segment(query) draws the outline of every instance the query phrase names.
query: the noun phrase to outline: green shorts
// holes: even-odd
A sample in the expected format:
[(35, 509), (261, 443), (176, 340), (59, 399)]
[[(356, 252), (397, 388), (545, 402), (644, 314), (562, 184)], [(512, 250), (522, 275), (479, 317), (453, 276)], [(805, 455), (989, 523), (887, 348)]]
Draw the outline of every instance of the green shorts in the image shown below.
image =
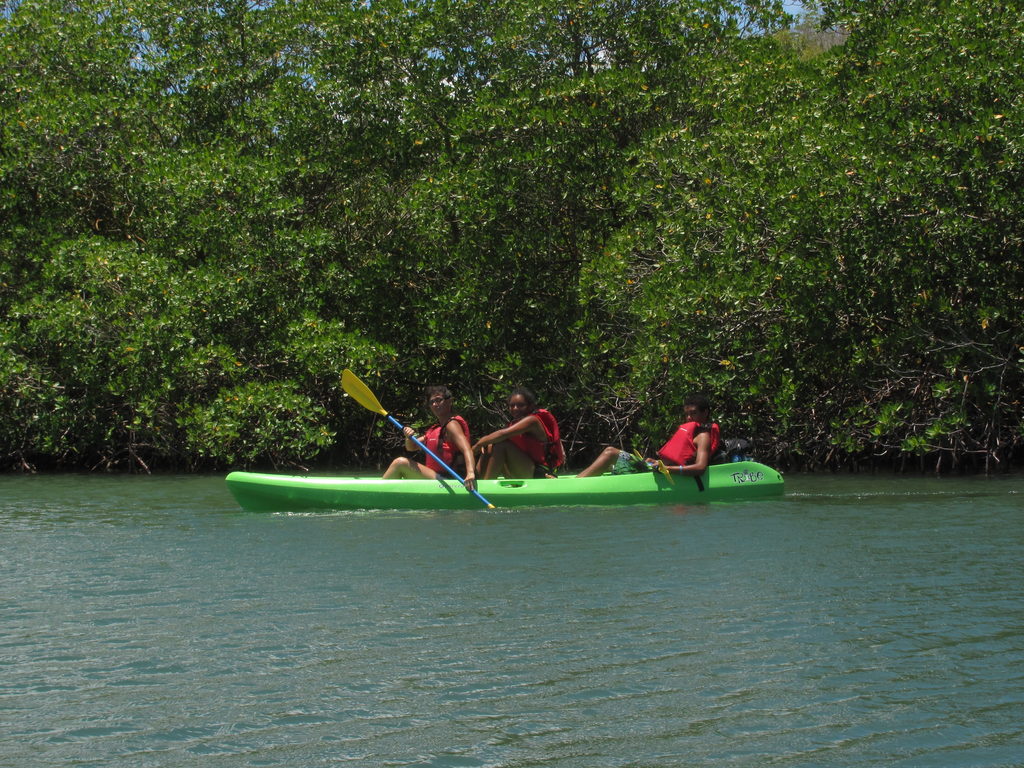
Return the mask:
[(620, 451), (615, 463), (609, 470), (608, 474), (617, 475), (633, 474), (650, 471), (650, 468), (645, 461), (639, 459), (634, 455), (625, 451)]

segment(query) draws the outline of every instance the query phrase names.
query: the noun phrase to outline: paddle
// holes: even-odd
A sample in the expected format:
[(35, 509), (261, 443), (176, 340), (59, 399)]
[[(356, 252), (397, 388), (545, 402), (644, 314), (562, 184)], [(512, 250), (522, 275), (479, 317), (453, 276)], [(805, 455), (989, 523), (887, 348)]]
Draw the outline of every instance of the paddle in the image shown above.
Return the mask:
[[(385, 417), (404, 434), (405, 427), (387, 412), (381, 405), (373, 393), (357, 376), (348, 369), (344, 369), (342, 375), (342, 385), (345, 391), (363, 407)], [(423, 443), (414, 436), (410, 436), (411, 440), (434, 459), (457, 480), (464, 486), (466, 481)], [(493, 510), (494, 506), (475, 490), (470, 490), (470, 492), (489, 508)]]
[[(651, 469), (655, 469), (659, 472), (664, 475), (670, 484), (674, 485), (674, 479), (671, 475), (667, 467), (661, 459), (658, 459), (657, 464)], [(639, 462), (646, 463), (646, 461), (638, 452), (633, 451), (633, 456)]]

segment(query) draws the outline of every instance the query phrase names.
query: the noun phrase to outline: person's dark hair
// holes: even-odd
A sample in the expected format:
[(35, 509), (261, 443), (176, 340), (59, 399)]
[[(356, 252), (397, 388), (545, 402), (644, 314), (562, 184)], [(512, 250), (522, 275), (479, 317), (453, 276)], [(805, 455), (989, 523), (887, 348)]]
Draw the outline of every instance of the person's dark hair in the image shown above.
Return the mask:
[(440, 385), (432, 385), (426, 387), (425, 391), (424, 404), (425, 407), (429, 408), (431, 399), (438, 395), (442, 396), (446, 400), (452, 399), (452, 394), (446, 386)]
[(517, 386), (510, 392), (509, 399), (513, 396), (520, 395), (525, 399), (527, 403), (531, 408), (535, 408), (537, 405), (537, 401), (535, 396), (532, 391), (525, 387), (521, 386)]
[(684, 401), (683, 406), (694, 406), (703, 411), (710, 413), (711, 405), (709, 398), (703, 394), (694, 393), (687, 396)]

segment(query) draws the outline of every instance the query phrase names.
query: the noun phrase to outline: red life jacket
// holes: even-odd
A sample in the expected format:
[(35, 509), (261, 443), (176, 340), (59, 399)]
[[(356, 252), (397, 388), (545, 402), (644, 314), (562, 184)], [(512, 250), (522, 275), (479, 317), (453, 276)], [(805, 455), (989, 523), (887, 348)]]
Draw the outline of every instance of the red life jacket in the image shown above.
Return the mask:
[[(456, 453), (456, 447), (446, 440), (445, 431), (448, 423), (453, 420), (458, 423), (466, 437), (467, 442), (470, 442), (470, 432), (468, 424), (462, 416), (454, 415), (444, 425), (435, 424), (426, 431), (423, 442), (429, 449), (451, 467), (454, 461), (462, 452)], [(425, 460), (425, 466), (437, 472), (447, 471), (428, 453)]]
[(546, 434), (546, 440), (542, 442), (528, 432), (512, 436), (507, 439), (533, 460), (535, 464), (540, 464), (550, 469), (555, 469), (563, 465), (565, 460), (564, 450), (560, 438), (560, 430), (556, 419), (550, 412), (542, 408), (538, 408), (532, 415), (537, 416)]
[(695, 463), (697, 451), (694, 442), (698, 434), (709, 432), (711, 436), (711, 445), (709, 451), (709, 458), (717, 451), (720, 444), (720, 438), (719, 427), (717, 423), (703, 424), (696, 422), (688, 422), (680, 425), (675, 433), (658, 451), (658, 455), (666, 464), (684, 466)]

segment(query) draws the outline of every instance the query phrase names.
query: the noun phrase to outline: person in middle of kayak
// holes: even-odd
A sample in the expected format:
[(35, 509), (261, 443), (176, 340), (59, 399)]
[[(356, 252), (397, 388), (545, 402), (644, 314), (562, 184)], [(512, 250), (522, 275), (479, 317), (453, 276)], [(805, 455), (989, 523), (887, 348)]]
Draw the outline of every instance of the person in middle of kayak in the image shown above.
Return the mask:
[[(453, 412), (451, 392), (445, 386), (435, 385), (426, 388), (425, 405), (436, 421), (425, 433), (420, 441), (452, 468), (462, 472), (467, 490), (476, 490), (476, 466), (470, 439), (469, 425), (463, 417)], [(431, 479), (448, 476), (448, 472), (437, 460), (428, 453), (422, 462), (402, 456), (394, 459), (384, 474), (383, 479)], [(406, 425), (404, 429), (406, 451), (411, 453), (420, 449), (413, 440), (416, 431)]]
[(683, 407), (685, 422), (678, 427), (673, 435), (658, 451), (658, 459), (640, 459), (614, 446), (607, 446), (591, 465), (575, 476), (579, 478), (595, 476), (609, 472), (613, 474), (629, 474), (658, 469), (659, 459), (668, 473), (690, 476), (698, 476), (703, 474), (721, 443), (718, 423), (711, 422), (710, 403), (706, 395), (694, 394), (685, 399)]
[(511, 418), (508, 425), (479, 439), (473, 447), (474, 454), (481, 453), (482, 477), (486, 479), (502, 478), (534, 478), (553, 477), (559, 466), (565, 463), (558, 422), (550, 412), (537, 406), (536, 398), (530, 390), (524, 387), (516, 387), (507, 399)]

